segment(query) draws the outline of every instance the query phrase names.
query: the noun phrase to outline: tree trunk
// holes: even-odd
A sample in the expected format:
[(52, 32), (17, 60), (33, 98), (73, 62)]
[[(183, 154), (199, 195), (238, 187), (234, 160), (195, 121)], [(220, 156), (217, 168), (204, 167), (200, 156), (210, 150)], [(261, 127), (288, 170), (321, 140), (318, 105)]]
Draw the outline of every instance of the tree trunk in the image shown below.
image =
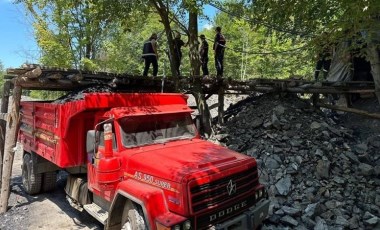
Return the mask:
[(205, 97), (202, 87), (202, 82), (200, 78), (200, 67), (199, 52), (198, 29), (198, 12), (194, 10), (189, 10), (189, 33), (190, 35), (189, 40), (190, 52), (191, 70), (192, 74), (195, 79), (194, 84), (194, 89), (193, 96), (195, 97), (200, 116), (201, 116), (201, 121), (203, 134), (209, 137), (212, 133), (211, 122), (211, 116)]
[(18, 85), (16, 80), (15, 85), (13, 92), (13, 97), (11, 110), (8, 116), (6, 127), (6, 137), (4, 151), (4, 163), (3, 168), (1, 189), (0, 204), (0, 214), (1, 214), (7, 211), (8, 204), (8, 200), (10, 193), (10, 181), (12, 172), (12, 168), (14, 157), (14, 151), (16, 144), (19, 125), (19, 110), (22, 88)]
[(174, 48), (174, 41), (171, 27), (169, 17), (169, 10), (161, 0), (151, 0), (149, 1), (153, 4), (157, 11), (160, 16), (162, 24), (163, 24), (165, 29), (165, 33), (167, 37), (168, 43), (169, 59), (171, 72), (176, 86), (176, 91), (178, 88), (178, 74), (176, 68), (178, 61), (179, 63), (178, 57), (175, 53)]
[[(6, 120), (0, 119), (0, 187), (1, 189), (2, 179), (2, 171), (3, 167), (4, 151), (5, 138), (6, 130)], [(1, 104), (1, 110), (0, 112), (3, 114), (8, 112), (9, 97), (10, 93), (11, 83), (10, 81), (6, 81), (4, 84), (3, 88), (3, 92)]]
[(199, 51), (198, 30), (198, 16), (197, 12), (190, 11), (189, 14), (189, 28), (188, 28), (190, 36), (189, 37), (189, 51), (191, 66), (191, 75), (195, 77), (201, 76), (200, 75), (200, 66)]

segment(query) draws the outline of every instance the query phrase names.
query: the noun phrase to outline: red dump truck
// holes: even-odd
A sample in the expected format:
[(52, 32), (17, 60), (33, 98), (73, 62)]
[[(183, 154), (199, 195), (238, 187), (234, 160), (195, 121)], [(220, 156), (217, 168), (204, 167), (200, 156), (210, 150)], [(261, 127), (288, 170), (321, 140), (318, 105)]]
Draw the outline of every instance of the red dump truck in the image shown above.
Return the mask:
[(206, 229), (256, 229), (268, 214), (269, 203), (265, 189), (259, 182), (257, 166), (255, 159), (203, 140), (198, 133), (192, 119), (192, 111), (187, 104), (187, 96), (178, 94), (89, 93), (74, 101), (60, 103), (48, 102), (21, 102), (21, 121), (19, 140), (23, 146), (22, 182), (29, 195), (54, 190), (58, 171), (65, 170), (68, 174), (65, 190), (72, 203), (83, 208), (90, 214), (103, 223), (106, 229), (142, 229), (173, 230)]

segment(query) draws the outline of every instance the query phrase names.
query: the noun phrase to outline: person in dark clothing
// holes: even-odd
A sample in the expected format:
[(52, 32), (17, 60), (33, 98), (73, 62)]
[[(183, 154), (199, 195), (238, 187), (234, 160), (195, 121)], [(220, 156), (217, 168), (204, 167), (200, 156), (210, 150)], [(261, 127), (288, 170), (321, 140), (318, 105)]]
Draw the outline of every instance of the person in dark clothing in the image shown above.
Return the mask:
[(145, 60), (145, 65), (144, 69), (143, 76), (147, 76), (151, 63), (153, 67), (153, 76), (157, 76), (158, 70), (158, 61), (157, 44), (156, 39), (157, 41), (157, 34), (153, 33), (149, 39), (144, 43), (143, 50), (142, 58)]
[(181, 48), (187, 45), (181, 39), (181, 35), (178, 33), (175, 38), (173, 42), (174, 42), (174, 52), (176, 56), (177, 60), (177, 63), (176, 68), (178, 76), (180, 76), (180, 68), (182, 57), (182, 53)]
[(322, 70), (324, 81), (327, 77), (327, 74), (330, 68), (331, 62), (331, 53), (327, 51), (325, 51), (317, 56), (319, 56), (319, 58), (317, 62), (314, 77), (316, 81), (318, 81), (319, 75), (319, 74)]
[(222, 77), (223, 75), (223, 69), (224, 69), (223, 65), (224, 53), (226, 41), (225, 37), (222, 35), (221, 31), (221, 27), (216, 27), (216, 33), (214, 41), (213, 48), (215, 56), (215, 65), (217, 73), (217, 77)]
[(203, 77), (208, 77), (209, 73), (208, 68), (208, 52), (209, 46), (207, 41), (206, 40), (205, 35), (201, 34), (203, 35), (200, 35), (201, 42), (200, 51), (200, 58), (203, 75)]
[(318, 59), (316, 65), (314, 76), (315, 81), (318, 81), (320, 72), (322, 72), (323, 79), (326, 80), (328, 73), (330, 69), (333, 53), (334, 45), (330, 42), (328, 40), (328, 35), (325, 31), (321, 36), (322, 44), (321, 42), (321, 47), (322, 51), (318, 54)]

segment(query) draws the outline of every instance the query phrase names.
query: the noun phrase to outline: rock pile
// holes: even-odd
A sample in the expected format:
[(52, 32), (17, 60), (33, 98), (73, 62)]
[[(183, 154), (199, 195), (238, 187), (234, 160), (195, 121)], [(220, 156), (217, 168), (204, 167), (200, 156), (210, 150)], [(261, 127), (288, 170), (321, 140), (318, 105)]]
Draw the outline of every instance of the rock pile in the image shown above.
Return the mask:
[(309, 103), (294, 96), (278, 97), (271, 95), (263, 95), (256, 97), (250, 97), (229, 108), (225, 114), (226, 122), (224, 126), (217, 128), (215, 140), (230, 148), (256, 158), (260, 170), (259, 174), (261, 183), (267, 187), (271, 202), (270, 209), (270, 214), (264, 225), (264, 229), (314, 229), (318, 230), (331, 229), (380, 229), (380, 155), (379, 151), (380, 143), (380, 135), (374, 134), (364, 141), (353, 135), (353, 130), (348, 129), (339, 124), (339, 117), (335, 116), (330, 117), (325, 114), (310, 107)]

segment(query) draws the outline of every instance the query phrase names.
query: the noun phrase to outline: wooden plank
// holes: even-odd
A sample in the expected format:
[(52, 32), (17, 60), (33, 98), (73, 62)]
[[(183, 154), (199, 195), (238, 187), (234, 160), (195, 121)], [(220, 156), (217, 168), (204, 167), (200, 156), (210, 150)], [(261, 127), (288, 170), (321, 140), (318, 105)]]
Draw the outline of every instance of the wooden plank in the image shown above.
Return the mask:
[(36, 68), (25, 73), (21, 75), (20, 76), (20, 77), (33, 79), (35, 78), (39, 78), (37, 77), (41, 76), (42, 72), (41, 68), (38, 65)]
[[(5, 119), (0, 120), (0, 187), (1, 189), (2, 179), (3, 162), (4, 156), (4, 148), (5, 142), (6, 130), (7, 116), (4, 116)], [(8, 110), (9, 98), (11, 86), (11, 82), (9, 81), (5, 81), (3, 86), (3, 90), (1, 104), (1, 108), (0, 113), (3, 114), (7, 114)]]
[(71, 80), (72, 81), (76, 82), (81, 81), (84, 79), (83, 75), (80, 73), (76, 73), (78, 74), (72, 74), (67, 76), (67, 78)]
[(223, 83), (218, 87), (220, 87), (218, 91), (218, 124), (220, 125), (224, 124), (224, 92), (224, 87)]
[(9, 119), (6, 126), (6, 136), (4, 150), (3, 168), (1, 189), (0, 204), (0, 214), (7, 212), (8, 203), (8, 199), (10, 194), (10, 184), (12, 168), (15, 153), (14, 149), (16, 145), (18, 129), (19, 127), (19, 112), (20, 104), (22, 89), (20, 85), (16, 82), (15, 86), (13, 90), (13, 97), (11, 110), (9, 114)]
[(47, 74), (46, 77), (47, 79), (54, 80), (58, 80), (63, 78), (63, 75), (60, 73), (50, 73), (52, 74)]
[(377, 119), (380, 119), (380, 114), (378, 113), (371, 113), (367, 111), (351, 108), (340, 106), (331, 105), (322, 103), (317, 103), (315, 104), (319, 107), (322, 107), (334, 110), (336, 110), (340, 111), (353, 113), (364, 116)]

